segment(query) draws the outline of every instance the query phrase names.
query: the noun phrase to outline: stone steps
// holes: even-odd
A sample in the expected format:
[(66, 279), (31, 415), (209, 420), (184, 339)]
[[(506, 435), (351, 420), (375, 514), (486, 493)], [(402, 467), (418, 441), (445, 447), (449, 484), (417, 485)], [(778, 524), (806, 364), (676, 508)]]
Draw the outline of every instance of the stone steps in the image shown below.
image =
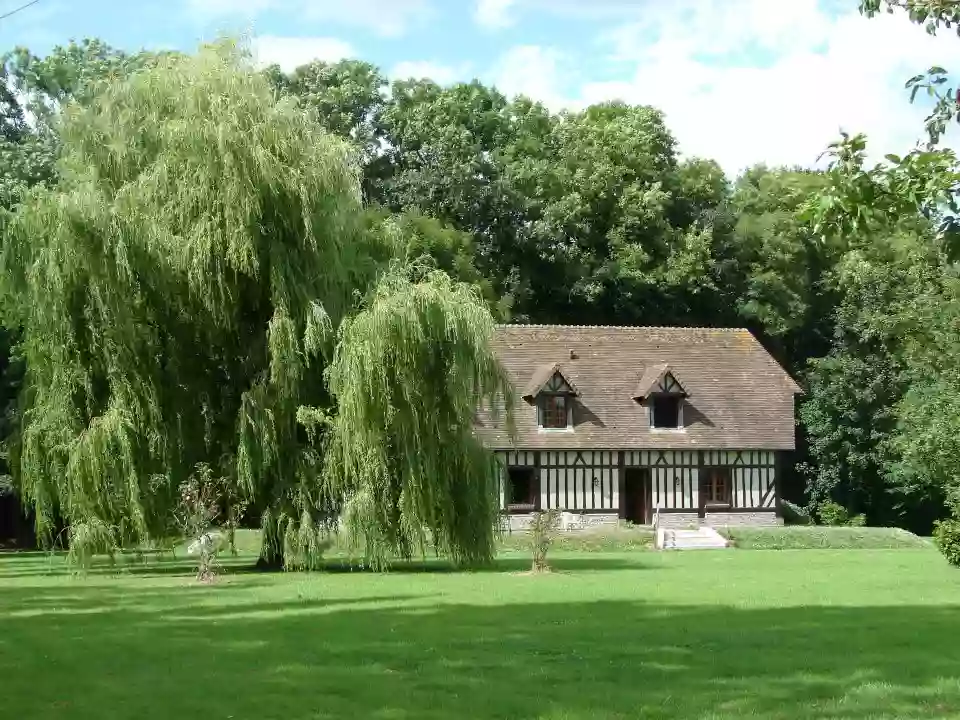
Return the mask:
[(712, 528), (705, 526), (695, 530), (686, 530), (662, 528), (657, 530), (656, 547), (663, 550), (699, 550), (724, 549), (728, 547), (727, 540)]

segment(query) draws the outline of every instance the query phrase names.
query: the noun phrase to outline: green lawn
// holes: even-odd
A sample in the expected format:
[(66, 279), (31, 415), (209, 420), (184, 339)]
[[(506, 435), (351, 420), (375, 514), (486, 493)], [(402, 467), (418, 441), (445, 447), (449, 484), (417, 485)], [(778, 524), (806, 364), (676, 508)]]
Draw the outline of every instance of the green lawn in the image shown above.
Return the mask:
[(960, 578), (933, 549), (867, 550), (557, 553), (557, 574), (525, 576), (527, 560), (514, 550), (494, 571), (457, 574), (437, 564), (417, 565), (420, 571), (383, 574), (356, 572), (275, 575), (246, 573), (235, 567), (213, 586), (196, 586), (175, 563), (122, 572), (96, 572), (84, 578), (50, 573), (50, 561), (42, 555), (0, 556), (0, 718), (152, 719), (461, 718), (783, 718), (960, 718)]

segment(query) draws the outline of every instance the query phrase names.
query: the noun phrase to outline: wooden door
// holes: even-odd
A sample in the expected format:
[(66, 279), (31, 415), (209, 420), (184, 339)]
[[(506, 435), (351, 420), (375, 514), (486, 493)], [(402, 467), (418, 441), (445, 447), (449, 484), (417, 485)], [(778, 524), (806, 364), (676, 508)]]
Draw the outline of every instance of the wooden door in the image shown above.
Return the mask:
[(625, 470), (624, 497), (621, 501), (624, 508), (624, 518), (636, 524), (648, 524), (652, 521), (651, 514), (651, 507), (649, 471), (644, 468), (629, 468)]

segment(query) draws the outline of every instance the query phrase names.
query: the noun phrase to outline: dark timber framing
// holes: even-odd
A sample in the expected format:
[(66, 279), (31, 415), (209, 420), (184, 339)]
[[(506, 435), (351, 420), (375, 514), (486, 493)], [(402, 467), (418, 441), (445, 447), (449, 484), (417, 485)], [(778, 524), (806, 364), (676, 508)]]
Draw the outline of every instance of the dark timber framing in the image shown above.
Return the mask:
[(778, 517), (783, 517), (782, 502), (782, 481), (781, 474), (783, 465), (782, 460), (783, 456), (783, 452), (779, 451), (775, 453), (774, 463), (775, 469), (774, 481), (775, 503), (775, 512)]
[(698, 504), (697, 513), (699, 518), (705, 518), (705, 508), (702, 490), (702, 480), (705, 476), (706, 465), (705, 460), (705, 455), (703, 450), (699, 450), (697, 454), (698, 456)]
[(621, 520), (626, 518), (626, 504), (625, 497), (626, 493), (625, 472), (625, 455), (624, 451), (618, 451), (618, 515)]
[[(625, 450), (590, 449), (586, 450), (528, 450), (498, 451), (498, 460), (503, 468), (526, 467), (533, 469), (538, 490), (534, 510), (560, 509), (575, 513), (616, 515), (622, 519), (626, 517), (626, 471), (632, 468), (646, 468), (649, 472), (649, 503), (651, 512), (658, 507), (661, 513), (695, 513), (702, 518), (712, 513), (768, 512), (780, 515), (780, 479), (781, 453), (773, 450), (711, 450), (707, 449)], [(702, 483), (710, 467), (722, 468), (729, 473), (731, 505), (706, 506)]]
[(540, 466), (540, 451), (534, 451), (534, 462), (533, 471), (537, 490), (535, 498), (535, 507), (536, 511), (542, 511), (542, 486)]

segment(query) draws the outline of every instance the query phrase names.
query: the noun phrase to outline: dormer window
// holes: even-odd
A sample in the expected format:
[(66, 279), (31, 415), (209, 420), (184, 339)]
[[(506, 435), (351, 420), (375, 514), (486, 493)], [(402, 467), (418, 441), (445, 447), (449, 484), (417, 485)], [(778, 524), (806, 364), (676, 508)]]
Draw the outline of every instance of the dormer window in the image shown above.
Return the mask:
[(648, 407), (650, 415), (650, 428), (655, 429), (668, 429), (677, 430), (683, 428), (683, 401), (687, 394), (680, 382), (667, 364), (661, 364), (648, 367), (643, 374), (634, 393), (634, 398)]
[(651, 397), (650, 407), (651, 409), (651, 427), (661, 429), (676, 429), (682, 427), (682, 408), (681, 404), (682, 400), (680, 396), (672, 395), (655, 395)]
[(568, 427), (568, 404), (566, 395), (545, 394), (541, 394), (539, 398), (540, 402), (540, 427), (547, 429), (564, 429)]
[(538, 425), (542, 430), (563, 430), (572, 429), (572, 398), (578, 394), (574, 385), (563, 373), (558, 363), (542, 367), (535, 372), (523, 394), (524, 399), (536, 405)]

